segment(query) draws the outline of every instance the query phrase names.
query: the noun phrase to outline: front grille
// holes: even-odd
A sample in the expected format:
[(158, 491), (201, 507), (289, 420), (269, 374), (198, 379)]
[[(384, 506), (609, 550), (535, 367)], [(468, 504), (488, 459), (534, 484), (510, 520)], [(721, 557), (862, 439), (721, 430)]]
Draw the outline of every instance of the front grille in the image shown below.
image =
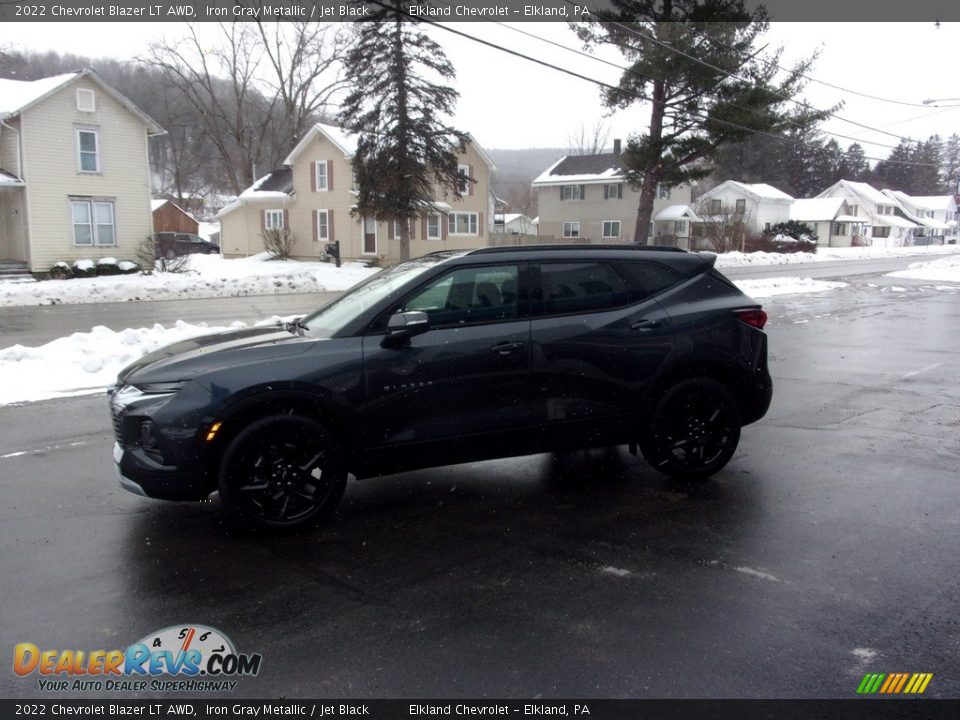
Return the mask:
[(122, 446), (124, 445), (123, 428), (123, 422), (121, 417), (111, 408), (112, 422), (116, 441)]

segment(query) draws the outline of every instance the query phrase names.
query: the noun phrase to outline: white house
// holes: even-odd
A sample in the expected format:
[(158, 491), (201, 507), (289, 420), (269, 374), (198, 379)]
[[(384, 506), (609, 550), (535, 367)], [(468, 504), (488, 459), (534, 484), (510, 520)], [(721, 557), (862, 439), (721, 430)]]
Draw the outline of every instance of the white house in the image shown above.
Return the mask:
[(841, 180), (819, 194), (817, 198), (840, 197), (845, 200), (853, 216), (866, 223), (863, 238), (868, 239), (872, 246), (889, 247), (896, 247), (910, 244), (915, 230), (921, 226), (897, 214), (898, 202), (866, 183)]
[(766, 183), (755, 183), (751, 184), (728, 180), (703, 194), (696, 203), (696, 213), (705, 221), (722, 216), (737, 217), (749, 231), (758, 232), (769, 230), (772, 226), (789, 220), (791, 205), (794, 201), (793, 197)]
[(529, 235), (533, 235), (537, 234), (533, 219), (521, 213), (496, 213), (493, 231), (496, 234)]
[(790, 207), (789, 219), (806, 224), (817, 237), (818, 246), (843, 247), (850, 247), (853, 238), (865, 235), (866, 222), (864, 218), (852, 215), (849, 205), (843, 197), (828, 197), (830, 198), (796, 199)]
[(956, 206), (954, 197), (950, 195), (938, 196), (912, 196), (900, 191), (884, 189), (883, 193), (897, 202), (905, 217), (919, 226), (915, 233), (915, 238), (926, 238), (916, 244), (941, 244), (948, 238), (955, 239), (957, 235)]
[(674, 237), (676, 241), (676, 247), (687, 250), (699, 249), (691, 245), (693, 228), (696, 223), (700, 223), (701, 219), (690, 205), (669, 205), (654, 215), (654, 234), (653, 241), (655, 245), (657, 237)]

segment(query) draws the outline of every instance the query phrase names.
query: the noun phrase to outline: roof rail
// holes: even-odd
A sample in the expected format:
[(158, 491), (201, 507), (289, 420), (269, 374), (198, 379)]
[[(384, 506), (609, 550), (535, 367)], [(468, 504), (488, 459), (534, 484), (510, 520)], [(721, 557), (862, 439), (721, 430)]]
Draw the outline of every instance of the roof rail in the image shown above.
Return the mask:
[(633, 243), (625, 244), (551, 244), (490, 246), (481, 248), (470, 251), (470, 255), (499, 253), (504, 252), (545, 251), (581, 251), (601, 250), (671, 252), (687, 253), (682, 248), (644, 245)]

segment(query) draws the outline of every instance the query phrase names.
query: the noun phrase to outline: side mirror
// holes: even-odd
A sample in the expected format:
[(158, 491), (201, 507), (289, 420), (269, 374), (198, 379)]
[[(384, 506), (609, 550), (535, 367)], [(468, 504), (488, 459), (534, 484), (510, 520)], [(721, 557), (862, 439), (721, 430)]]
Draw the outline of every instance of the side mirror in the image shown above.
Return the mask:
[(409, 311), (394, 314), (389, 319), (387, 325), (387, 334), (381, 344), (385, 347), (397, 347), (411, 337), (422, 334), (430, 329), (429, 318), (425, 312), (417, 311)]

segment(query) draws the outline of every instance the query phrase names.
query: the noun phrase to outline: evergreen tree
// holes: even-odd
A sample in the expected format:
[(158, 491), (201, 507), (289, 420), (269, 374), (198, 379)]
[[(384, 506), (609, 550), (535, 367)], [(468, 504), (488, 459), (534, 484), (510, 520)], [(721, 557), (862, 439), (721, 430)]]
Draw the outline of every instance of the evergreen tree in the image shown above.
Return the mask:
[(944, 144), (941, 160), (941, 187), (939, 193), (952, 194), (960, 194), (960, 158), (960, 136), (953, 132)]
[(358, 143), (353, 163), (358, 188), (357, 213), (397, 222), (399, 226), (399, 255), (402, 262), (410, 257), (410, 221), (435, 207), (437, 184), (459, 196), (458, 152), (465, 150), (467, 135), (444, 123), (452, 114), (459, 94), (449, 86), (455, 78), (455, 72), (440, 46), (419, 29), (417, 21), (408, 15), (412, 2), (393, 0), (394, 8), (375, 12), (371, 22), (356, 23), (356, 38), (346, 60), (346, 78), (350, 91), (337, 118), (345, 129), (358, 135)]
[(916, 144), (908, 140), (901, 140), (897, 147), (893, 149), (886, 160), (879, 161), (874, 171), (872, 181), (882, 189), (900, 190), (908, 193), (912, 183), (912, 174), (916, 171), (912, 164), (915, 160), (916, 154)]
[[(594, 12), (592, 21), (570, 24), (588, 46), (613, 45), (631, 62), (616, 88), (604, 91), (603, 102), (610, 108), (628, 108), (641, 101), (649, 104), (648, 131), (631, 136), (621, 158), (630, 184), (641, 192), (633, 240), (646, 244), (656, 185), (673, 186), (703, 177), (710, 172), (702, 160), (712, 158), (719, 146), (743, 141), (755, 134), (750, 130), (777, 133), (797, 124), (797, 113), (788, 116), (783, 108), (787, 98), (794, 96), (802, 87), (802, 76), (812, 65), (812, 58), (797, 63), (782, 81), (774, 81), (781, 52), (765, 58), (754, 44), (768, 26), (764, 7), (748, 11), (743, 0), (609, 0), (613, 9)], [(808, 109), (802, 111), (804, 123), (816, 122), (826, 114)]]
[(853, 181), (865, 181), (869, 178), (870, 172), (870, 167), (862, 147), (859, 143), (852, 143), (844, 153), (841, 165), (842, 171), (842, 177), (836, 179), (845, 179)]
[(928, 140), (917, 145), (912, 159), (916, 164), (912, 169), (910, 180), (908, 194), (925, 196), (938, 194), (941, 190), (941, 160), (943, 153), (943, 140), (937, 135), (933, 135)]

